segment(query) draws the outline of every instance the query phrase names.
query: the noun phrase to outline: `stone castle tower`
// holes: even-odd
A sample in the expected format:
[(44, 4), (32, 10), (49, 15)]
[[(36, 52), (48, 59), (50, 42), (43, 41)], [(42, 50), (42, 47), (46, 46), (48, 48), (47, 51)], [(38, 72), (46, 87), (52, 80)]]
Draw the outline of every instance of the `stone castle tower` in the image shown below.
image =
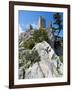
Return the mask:
[(38, 20), (38, 28), (46, 28), (46, 22), (44, 17), (40, 16)]

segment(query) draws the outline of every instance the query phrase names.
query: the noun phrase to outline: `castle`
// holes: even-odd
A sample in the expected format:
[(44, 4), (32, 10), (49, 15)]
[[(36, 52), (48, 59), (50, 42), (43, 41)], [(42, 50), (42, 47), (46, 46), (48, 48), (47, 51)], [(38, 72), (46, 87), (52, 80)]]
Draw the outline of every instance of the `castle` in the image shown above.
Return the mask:
[(45, 17), (40, 16), (38, 20), (38, 28), (46, 28), (46, 22), (44, 18)]
[[(46, 29), (46, 21), (44, 17), (42, 16), (41, 15), (38, 19), (37, 24), (37, 29), (44, 28), (42, 29)], [(30, 24), (28, 24), (26, 28), (26, 30), (32, 30), (33, 28), (34, 27)], [(52, 28), (52, 22), (48, 22), (48, 29)]]

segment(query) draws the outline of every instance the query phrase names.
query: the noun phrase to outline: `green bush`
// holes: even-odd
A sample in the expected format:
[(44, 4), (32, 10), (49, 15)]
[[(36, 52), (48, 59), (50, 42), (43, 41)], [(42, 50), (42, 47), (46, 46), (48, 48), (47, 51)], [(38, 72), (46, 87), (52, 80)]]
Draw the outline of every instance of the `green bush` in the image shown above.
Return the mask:
[(18, 60), (20, 60), (19, 63), (19, 67), (24, 66), (25, 69), (29, 68), (31, 66), (36, 62), (39, 62), (40, 61), (40, 57), (37, 51), (35, 50), (32, 51), (28, 50), (29, 51), (26, 50), (22, 55), (20, 54), (21, 55), (21, 59)]
[(32, 49), (34, 47), (35, 43), (38, 43), (44, 41), (48, 42), (49, 40), (48, 39), (48, 35), (45, 29), (41, 29), (37, 30), (34, 30), (33, 37), (25, 41), (24, 40), (23, 47), (27, 49)]
[(45, 29), (38, 29), (40, 30), (35, 30), (33, 34), (33, 38), (36, 43), (42, 42), (43, 41), (47, 41), (48, 43), (48, 35)]
[(35, 43), (33, 39), (30, 39), (28, 40), (23, 43), (23, 47), (27, 49), (32, 49), (34, 47)]
[(19, 53), (19, 67), (24, 66), (25, 68), (25, 66), (29, 61), (30, 63), (30, 50), (24, 50), (24, 51)]

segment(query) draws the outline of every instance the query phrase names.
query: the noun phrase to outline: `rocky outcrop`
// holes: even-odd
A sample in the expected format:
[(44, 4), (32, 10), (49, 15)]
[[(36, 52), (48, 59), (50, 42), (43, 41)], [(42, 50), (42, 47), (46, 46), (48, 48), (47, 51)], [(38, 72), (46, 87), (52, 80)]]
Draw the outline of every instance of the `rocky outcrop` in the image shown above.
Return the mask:
[[(58, 56), (56, 55), (54, 51), (49, 44), (45, 41), (42, 42), (37, 44), (33, 47), (32, 51), (37, 51), (40, 58), (39, 62), (37, 58), (37, 61), (30, 66), (28, 67), (30, 68), (26, 68), (24, 72), (25, 73), (24, 76), (25, 79), (38, 78), (54, 77), (61, 77), (63, 74), (63, 65), (60, 60)], [(21, 67), (20, 70), (19, 74), (21, 75), (20, 72), (23, 73), (21, 71)], [(33, 56), (34, 58), (34, 55)], [(23, 74), (22, 75), (23, 77)]]
[(32, 38), (32, 37), (34, 30), (32, 29), (28, 30), (27, 31), (20, 34), (19, 37), (19, 44), (23, 42), (22, 41), (24, 42), (25, 41), (31, 38)]

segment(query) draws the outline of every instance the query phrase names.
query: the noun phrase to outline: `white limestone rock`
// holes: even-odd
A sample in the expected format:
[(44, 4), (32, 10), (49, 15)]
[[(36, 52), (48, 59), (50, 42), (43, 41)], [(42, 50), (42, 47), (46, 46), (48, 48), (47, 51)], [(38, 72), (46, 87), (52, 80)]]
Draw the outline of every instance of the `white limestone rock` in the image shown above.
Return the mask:
[(58, 56), (56, 55), (54, 51), (49, 44), (45, 41), (42, 42), (37, 44), (36, 44), (34, 48), (31, 50), (37, 50), (41, 60), (38, 62), (37, 62), (27, 69), (25, 71), (25, 77), (26, 79), (31, 78), (29, 79), (34, 78), (40, 78), (55, 77), (61, 77), (63, 74), (63, 65), (60, 60)]

